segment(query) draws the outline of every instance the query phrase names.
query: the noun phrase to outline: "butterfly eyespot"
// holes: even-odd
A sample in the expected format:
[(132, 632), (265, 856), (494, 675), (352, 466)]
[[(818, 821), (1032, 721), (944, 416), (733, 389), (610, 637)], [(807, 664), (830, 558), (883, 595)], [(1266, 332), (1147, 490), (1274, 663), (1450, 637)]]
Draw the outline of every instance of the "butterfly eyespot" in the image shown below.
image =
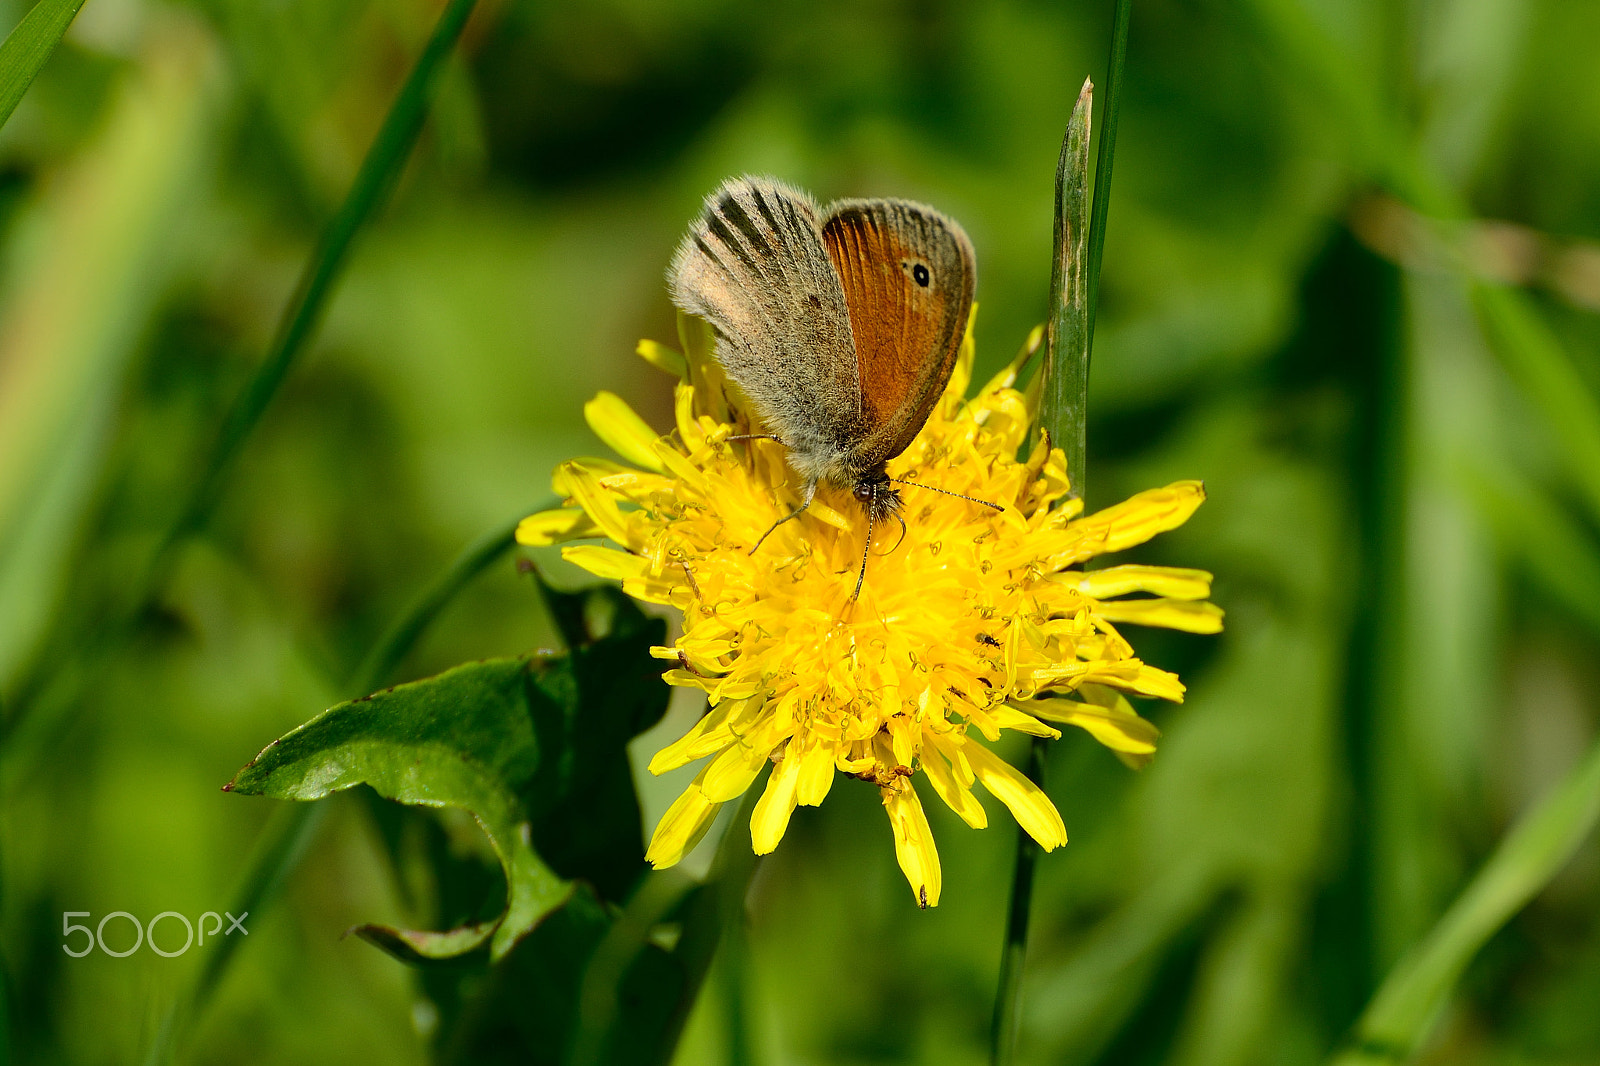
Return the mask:
[(917, 263), (912, 268), (911, 273), (914, 281), (921, 287), (927, 287), (930, 283), (931, 279), (931, 275), (927, 266), (921, 263)]

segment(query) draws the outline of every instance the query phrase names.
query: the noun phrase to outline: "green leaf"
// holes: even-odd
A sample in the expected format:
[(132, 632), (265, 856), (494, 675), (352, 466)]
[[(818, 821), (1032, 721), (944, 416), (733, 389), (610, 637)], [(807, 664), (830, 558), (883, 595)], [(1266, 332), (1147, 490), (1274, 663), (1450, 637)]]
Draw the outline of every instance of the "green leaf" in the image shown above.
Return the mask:
[(633, 785), (627, 745), (636, 736), (655, 725), (665, 712), (670, 692), (660, 679), (661, 663), (650, 656), (650, 648), (665, 641), (665, 622), (645, 616), (631, 600), (609, 585), (572, 595), (557, 592), (540, 582), (540, 588), (571, 652), (567, 658), (549, 666), (532, 707), (535, 731), (541, 750), (561, 753), (561, 758), (546, 760), (523, 791), (537, 850), (562, 877), (586, 880), (609, 902), (622, 902), (645, 871), (642, 817)]
[(622, 901), (645, 870), (641, 817), (626, 748), (631, 739), (659, 721), (669, 697), (649, 648), (665, 638), (664, 622), (648, 618), (623, 594), (609, 587), (569, 595), (541, 587), (571, 651), (566, 655), (484, 661), (338, 705), (270, 745), (237, 775), (228, 790), (310, 801), (362, 783), (403, 804), (466, 809), (481, 823), (505, 871), (508, 901), (502, 918), (436, 934), (364, 925), (356, 933), (408, 963), (455, 957), (487, 944), (496, 960), (570, 894), (570, 880), (588, 881), (604, 901)]
[[(534, 703), (562, 702), (544, 689), (548, 677), (560, 674), (567, 662), (520, 658), (466, 664), (431, 678), (340, 704), (268, 746), (226, 786), (230, 791), (302, 800), (313, 800), (359, 784), (368, 784), (387, 798), (416, 805), (460, 808), (472, 813), (485, 830), (506, 874), (507, 910), (493, 928), (490, 953), (497, 958), (569, 895), (571, 889), (533, 851), (529, 822), (518, 794), (542, 768), (541, 750), (530, 709)], [(441, 938), (382, 932), (368, 926), (363, 935), (388, 949), (402, 944), (418, 957), (442, 957), (478, 946), (485, 939), (461, 930)]]
[(0, 45), (0, 127), (7, 121), (75, 18), (85, 0), (40, 0)]
[(465, 926), (442, 932), (402, 930), (375, 923), (361, 925), (352, 930), (356, 935), (400, 960), (415, 965), (466, 955), (488, 943), (502, 922), (495, 920)]

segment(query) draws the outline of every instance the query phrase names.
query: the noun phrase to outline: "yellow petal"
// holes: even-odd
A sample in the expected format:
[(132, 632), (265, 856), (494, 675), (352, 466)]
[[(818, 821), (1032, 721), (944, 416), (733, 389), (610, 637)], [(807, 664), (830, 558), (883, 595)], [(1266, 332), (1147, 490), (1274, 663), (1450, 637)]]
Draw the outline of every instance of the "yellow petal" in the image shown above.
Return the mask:
[(733, 799), (745, 792), (767, 761), (771, 747), (762, 748), (745, 740), (740, 740), (725, 750), (702, 771), (701, 788), (708, 800), (719, 803)]
[[(1024, 406), (1026, 411), (1027, 423), (1031, 425), (1036, 423), (1043, 396), (1043, 387), (1045, 376), (1041, 371), (1033, 374), (1023, 391)], [(1035, 328), (1042, 331), (1042, 327)]]
[(562, 557), (601, 578), (611, 580), (640, 577), (648, 570), (649, 561), (643, 557), (628, 554), (596, 545), (576, 545), (562, 547)]
[(700, 429), (695, 413), (695, 391), (690, 385), (680, 384), (674, 389), (674, 410), (676, 426), (686, 449), (692, 453), (704, 444), (705, 438)]
[(1074, 522), (1071, 530), (1086, 539), (1086, 544), (1077, 557), (1086, 558), (1092, 555), (1120, 551), (1144, 542), (1158, 534), (1183, 524), (1206, 498), (1200, 481), (1180, 481), (1166, 487), (1142, 492), (1121, 503)]
[(646, 502), (656, 493), (672, 494), (675, 488), (674, 479), (668, 475), (652, 473), (625, 467), (621, 472), (604, 476), (599, 481), (603, 487), (633, 502), (640, 503)]
[(733, 673), (718, 680), (712, 691), (712, 701), (720, 701), (726, 699), (744, 700), (762, 691), (760, 681), (743, 679)]
[(1162, 627), (1200, 634), (1212, 634), (1222, 631), (1223, 610), (1213, 603), (1161, 598), (1142, 598), (1102, 602), (1096, 609), (1098, 616), (1112, 621)]
[(590, 477), (595, 483), (604, 486), (618, 476), (635, 475), (640, 472), (613, 460), (590, 457), (570, 460), (557, 466), (552, 475), (552, 489), (558, 496), (567, 497), (573, 496), (572, 488), (575, 476), (584, 475)]
[(1002, 705), (988, 709), (996, 726), (1040, 737), (1055, 739), (1061, 736), (1059, 731), (1047, 725), (1012, 705)]
[(868, 773), (875, 769), (877, 761), (870, 752), (860, 756), (852, 757), (848, 747), (841, 745), (835, 751), (834, 756), (836, 768), (841, 772), (853, 775)]
[(527, 546), (546, 546), (569, 540), (600, 536), (600, 531), (584, 511), (575, 507), (537, 513), (521, 520), (517, 527), (515, 536), (518, 543)]
[(627, 460), (642, 467), (659, 472), (662, 468), (653, 448), (658, 436), (620, 397), (608, 391), (601, 391), (584, 406), (585, 419), (597, 436)]
[(978, 304), (974, 301), (969, 312), (966, 330), (959, 348), (951, 376), (946, 386), (945, 396), (964, 397), (971, 378), (975, 357), (975, 345), (973, 337), (973, 326), (977, 316)]
[(721, 804), (709, 802), (699, 786), (694, 783), (669, 808), (656, 827), (647, 851), (646, 860), (656, 869), (673, 866), (698, 843), (712, 823)]
[(851, 531), (852, 524), (849, 518), (819, 499), (814, 499), (806, 512), (807, 516), (840, 530)]
[(688, 369), (688, 380), (694, 391), (696, 403), (700, 411), (720, 422), (728, 423), (734, 419), (734, 413), (727, 403), (728, 383), (714, 356), (716, 341), (714, 329), (708, 322), (680, 311), (678, 315), (679, 334)]
[(686, 380), (688, 372), (686, 358), (680, 353), (652, 340), (641, 339), (635, 352), (654, 367)]
[(919, 906), (925, 908), (937, 905), (942, 887), (942, 876), (937, 852), (924, 810), (916, 793), (909, 783), (901, 781), (898, 787), (883, 789), (883, 801), (891, 823), (898, 862), (911, 887)]
[(1116, 693), (1117, 703), (1111, 706), (1099, 706), (1093, 703), (1059, 698), (1042, 698), (1029, 701), (1025, 706), (1037, 717), (1083, 728), (1103, 744), (1113, 750), (1137, 754), (1152, 753), (1160, 734), (1154, 725), (1137, 714), (1121, 695)]
[[(920, 730), (909, 718), (902, 714), (891, 716), (885, 724), (890, 740), (890, 747), (895, 764), (899, 766), (910, 767), (915, 763), (919, 745)], [(885, 705), (892, 706), (899, 704), (898, 694), (893, 686), (888, 686), (880, 693)]]
[(680, 310), (677, 314), (677, 326), (682, 349), (691, 372), (712, 361), (715, 338), (714, 330), (708, 322)]
[(730, 717), (743, 706), (743, 701), (725, 700), (711, 707), (703, 717), (679, 740), (657, 752), (649, 764), (649, 771), (654, 775), (659, 775), (720, 751), (735, 739), (729, 727)]
[(681, 610), (687, 608), (691, 595), (689, 588), (682, 584), (646, 578), (627, 578), (622, 581), (622, 590), (627, 596), (647, 602), (675, 606)]
[(969, 788), (959, 782), (942, 756), (932, 752), (925, 752), (921, 767), (936, 792), (945, 803), (970, 826), (976, 829), (987, 828), (987, 812)]
[(800, 773), (797, 788), (797, 800), (800, 805), (819, 806), (830, 790), (834, 775), (834, 763), (833, 752), (827, 744), (819, 743), (804, 751), (801, 757)]
[[(1045, 330), (1044, 325), (1036, 325), (1030, 332), (1021, 349), (1011, 362), (987, 382), (979, 392), (980, 397), (1004, 389), (1009, 389), (1014, 385), (1022, 369), (1038, 350), (1043, 341)], [(1035, 374), (1036, 379), (1041, 375)]]
[(575, 461), (568, 461), (558, 467), (556, 481), (582, 508), (605, 535), (619, 544), (630, 546), (630, 530), (611, 493), (604, 489), (593, 472)]
[(1042, 790), (1003, 760), (975, 741), (964, 745), (965, 752), (978, 779), (986, 789), (1009, 808), (1018, 823), (1044, 850), (1049, 851), (1067, 842), (1065, 827), (1058, 811)]
[(766, 788), (753, 813), (750, 826), (754, 853), (762, 856), (773, 851), (781, 840), (796, 804), (796, 788), (802, 764), (799, 754), (792, 748), (779, 762), (770, 776)]
[(1179, 600), (1202, 600), (1210, 594), (1212, 574), (1201, 570), (1143, 565), (1124, 565), (1085, 572), (1068, 571), (1055, 575), (1055, 579), (1088, 595), (1102, 600), (1135, 592), (1144, 592)]
[(1176, 674), (1140, 663), (1133, 679), (1123, 686), (1129, 691), (1139, 694), (1182, 703), (1186, 689)]

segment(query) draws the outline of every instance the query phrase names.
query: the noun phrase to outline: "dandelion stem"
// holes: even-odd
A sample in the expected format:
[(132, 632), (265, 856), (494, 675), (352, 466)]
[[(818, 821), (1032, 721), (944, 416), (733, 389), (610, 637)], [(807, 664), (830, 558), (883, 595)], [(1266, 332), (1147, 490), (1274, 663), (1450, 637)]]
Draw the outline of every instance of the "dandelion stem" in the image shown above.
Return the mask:
[(748, 788), (720, 843), (709, 875), (688, 911), (679, 943), (672, 953), (684, 975), (679, 997), (660, 1041), (658, 1066), (670, 1061), (725, 931), (745, 921), (745, 901), (760, 858), (753, 853), (748, 825), (766, 782), (762, 778)]
[[(1028, 929), (1031, 915), (1031, 898), (1033, 878), (1039, 847), (1025, 831), (1019, 829), (1018, 841), (1000, 977), (996, 1000), (991, 1039), (991, 1062), (996, 1066), (1009, 1066), (1013, 1059), (1020, 1016), (1020, 992)], [(1043, 739), (1032, 738), (1025, 775), (1036, 784), (1042, 784), (1044, 753)]]
[[(1069, 121), (1057, 170), (1053, 260), (1041, 424), (1052, 445), (1064, 449), (1072, 496), (1083, 499), (1085, 470), (1087, 387), (1122, 80), (1132, 0), (1116, 0), (1092, 206), (1085, 228), (1092, 83), (1086, 80)], [(1019, 827), (1013, 882), (991, 1034), (991, 1062), (996, 1066), (1009, 1066), (1013, 1059), (1020, 1020), (1021, 984), (1031, 910), (1031, 892), (1039, 846)], [(1043, 788), (1044, 739), (1032, 739), (1026, 776)]]
[(746, 929), (742, 914), (730, 915), (723, 932), (724, 940), (720, 957), (720, 983), (726, 1040), (727, 1066), (751, 1066), (755, 1061), (749, 1025), (747, 994), (748, 946)]

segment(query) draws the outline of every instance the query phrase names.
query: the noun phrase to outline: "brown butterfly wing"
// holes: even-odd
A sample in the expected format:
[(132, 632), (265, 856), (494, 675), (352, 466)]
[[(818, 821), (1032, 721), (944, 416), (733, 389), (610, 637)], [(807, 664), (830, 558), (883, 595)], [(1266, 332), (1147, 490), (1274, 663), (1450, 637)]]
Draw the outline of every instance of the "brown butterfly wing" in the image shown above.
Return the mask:
[(830, 205), (822, 224), (823, 240), (841, 282), (849, 315), (861, 381), (862, 424), (859, 438), (853, 442), (846, 462), (856, 476), (867, 474), (902, 452), (920, 431), (949, 378), (966, 327), (975, 289), (975, 259), (970, 242), (958, 223), (923, 205), (901, 200), (846, 200)]
[(680, 307), (709, 321), (717, 333), (717, 358), (766, 423), (788, 446), (790, 463), (808, 480), (848, 481), (849, 473), (841, 465), (862, 426), (860, 381), (845, 298), (837, 273), (824, 249), (816, 207), (807, 194), (769, 178), (745, 176), (729, 180), (709, 197), (679, 248), (668, 273), (673, 300)]

